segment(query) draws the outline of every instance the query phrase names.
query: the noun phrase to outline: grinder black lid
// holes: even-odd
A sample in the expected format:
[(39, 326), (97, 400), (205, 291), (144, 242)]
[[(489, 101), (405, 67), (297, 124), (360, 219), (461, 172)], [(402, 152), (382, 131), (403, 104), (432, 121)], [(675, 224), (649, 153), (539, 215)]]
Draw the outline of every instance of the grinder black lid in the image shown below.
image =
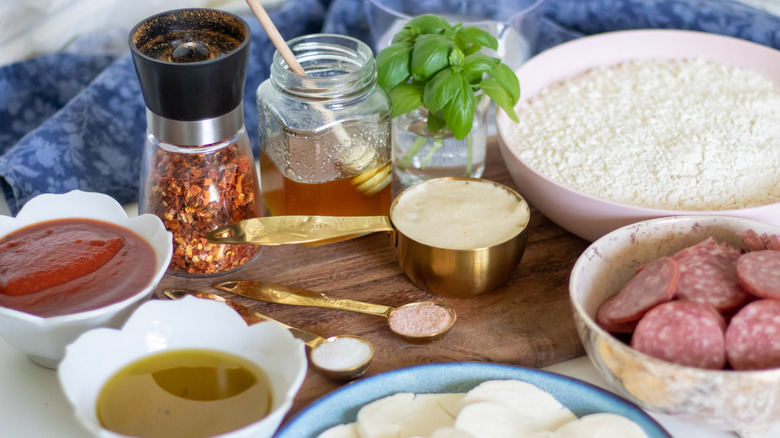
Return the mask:
[(146, 106), (152, 113), (167, 119), (186, 121), (194, 121), (219, 117), (235, 109), (242, 102), (250, 40), (250, 30), (248, 24), (238, 16), (222, 11), (210, 9), (181, 9), (161, 13), (148, 18), (134, 27), (130, 33), (129, 39), (132, 56)]

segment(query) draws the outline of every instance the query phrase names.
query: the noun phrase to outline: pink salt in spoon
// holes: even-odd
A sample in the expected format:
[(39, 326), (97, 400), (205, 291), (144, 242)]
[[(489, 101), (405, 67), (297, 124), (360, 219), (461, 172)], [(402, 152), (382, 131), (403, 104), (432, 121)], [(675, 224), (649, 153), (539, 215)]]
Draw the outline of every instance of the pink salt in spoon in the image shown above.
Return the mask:
[(291, 305), (342, 310), (387, 317), (390, 329), (397, 335), (408, 342), (417, 343), (431, 342), (441, 338), (451, 329), (456, 319), (456, 313), (452, 308), (444, 304), (427, 301), (406, 304), (396, 308), (388, 306), (347, 299), (329, 297), (322, 293), (295, 287), (281, 285), (263, 281), (225, 281), (212, 286), (219, 290), (266, 302)]

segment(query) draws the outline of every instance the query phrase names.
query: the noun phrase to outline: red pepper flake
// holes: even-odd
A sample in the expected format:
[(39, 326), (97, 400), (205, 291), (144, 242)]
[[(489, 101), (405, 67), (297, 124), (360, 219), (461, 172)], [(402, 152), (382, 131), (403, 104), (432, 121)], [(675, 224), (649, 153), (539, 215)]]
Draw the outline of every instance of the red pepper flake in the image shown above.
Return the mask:
[(236, 141), (218, 149), (204, 153), (196, 152), (190, 153), (183, 147), (181, 152), (157, 149), (152, 159), (142, 211), (157, 215), (173, 235), (174, 253), (168, 270), (192, 274), (211, 274), (225, 272), (241, 266), (254, 258), (260, 250), (256, 245), (212, 244), (205, 237), (206, 233), (224, 225), (260, 216), (259, 191), (251, 155), (246, 152), (249, 148)]

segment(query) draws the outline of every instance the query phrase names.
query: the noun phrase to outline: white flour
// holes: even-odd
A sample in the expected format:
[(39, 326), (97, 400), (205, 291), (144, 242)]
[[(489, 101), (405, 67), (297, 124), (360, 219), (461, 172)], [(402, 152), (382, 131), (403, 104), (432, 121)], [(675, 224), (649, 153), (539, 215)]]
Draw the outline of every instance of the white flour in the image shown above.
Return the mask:
[(606, 68), (597, 68), (547, 88), (519, 108), (520, 125), (512, 125), (507, 137), (526, 163), (543, 175), (581, 192), (620, 203), (653, 208), (681, 210), (720, 210), (752, 207), (780, 201), (780, 88), (755, 72), (696, 59), (632, 61)]

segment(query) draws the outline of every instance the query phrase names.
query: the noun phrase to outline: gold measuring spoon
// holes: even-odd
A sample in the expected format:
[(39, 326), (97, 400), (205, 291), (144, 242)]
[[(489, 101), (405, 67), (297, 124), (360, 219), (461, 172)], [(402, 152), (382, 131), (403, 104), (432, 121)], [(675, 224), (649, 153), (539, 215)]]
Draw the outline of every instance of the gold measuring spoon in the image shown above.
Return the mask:
[(217, 289), (261, 301), (282, 304), (343, 310), (386, 317), (390, 328), (396, 335), (409, 342), (417, 343), (430, 342), (441, 338), (450, 330), (456, 319), (456, 312), (447, 305), (428, 301), (406, 304), (397, 308), (347, 299), (333, 298), (319, 292), (261, 281), (225, 281), (212, 286)]
[(384, 231), (395, 231), (388, 216), (366, 216), (344, 217), (322, 216), (289, 215), (287, 216), (271, 216), (242, 221), (226, 225), (207, 233), (207, 240), (216, 243), (248, 243), (260, 245), (274, 245), (308, 243), (316, 242), (341, 237)]
[[(326, 378), (343, 381), (355, 379), (364, 374), (374, 354), (373, 345), (366, 339), (358, 336), (346, 335), (341, 335), (325, 338), (307, 331), (282, 323), (239, 303), (225, 298), (218, 295), (196, 290), (176, 289), (167, 289), (162, 292), (169, 298), (176, 299), (189, 295), (204, 299), (209, 299), (227, 304), (232, 308), (250, 325), (264, 321), (270, 321), (281, 325), (286, 328), (297, 338), (302, 340), (309, 348), (309, 356), (311, 364)], [(340, 349), (349, 347), (350, 357), (339, 357)]]

